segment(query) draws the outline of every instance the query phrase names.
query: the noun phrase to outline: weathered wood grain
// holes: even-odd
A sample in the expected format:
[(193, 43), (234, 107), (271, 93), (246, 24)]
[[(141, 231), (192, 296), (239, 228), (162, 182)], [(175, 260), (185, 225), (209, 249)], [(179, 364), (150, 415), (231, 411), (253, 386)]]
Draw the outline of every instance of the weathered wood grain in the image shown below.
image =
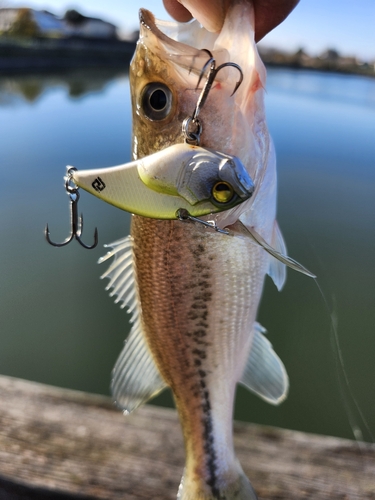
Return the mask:
[[(174, 500), (184, 465), (184, 456), (181, 432), (175, 411), (148, 406), (140, 409), (133, 415), (125, 417), (115, 409), (108, 398), (56, 388), (3, 376), (0, 380), (0, 500), (37, 499), (82, 499)], [(375, 445), (360, 445), (350, 441), (243, 423), (234, 423), (236, 451), (245, 471), (250, 478), (261, 500), (338, 499), (375, 499)]]

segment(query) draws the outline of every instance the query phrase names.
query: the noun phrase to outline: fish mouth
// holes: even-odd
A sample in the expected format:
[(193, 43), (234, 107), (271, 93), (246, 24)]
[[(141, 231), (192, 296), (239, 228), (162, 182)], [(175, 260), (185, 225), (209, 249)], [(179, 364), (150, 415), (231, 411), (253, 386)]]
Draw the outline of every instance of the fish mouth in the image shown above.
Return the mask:
[(229, 60), (229, 52), (225, 49), (215, 50), (215, 43), (219, 35), (206, 30), (198, 21), (194, 20), (187, 23), (179, 23), (175, 21), (167, 21), (156, 19), (152, 12), (145, 9), (140, 9), (139, 13), (140, 25), (140, 42), (162, 59), (172, 64), (174, 68), (188, 86), (195, 88), (197, 81), (197, 77), (210, 57), (208, 53), (214, 51), (213, 55), (218, 63), (221, 64)]
[[(253, 11), (249, 2), (238, 2), (229, 9), (222, 30), (217, 33), (210, 32), (196, 20), (185, 23), (180, 23), (176, 21), (167, 21), (156, 19), (152, 13), (146, 9), (140, 9), (139, 13), (140, 25), (140, 40), (159, 55), (179, 66), (187, 67), (189, 72), (199, 73), (208, 58), (207, 51), (211, 52), (218, 66), (231, 61), (239, 65), (244, 73), (244, 80), (253, 83), (253, 72), (259, 75), (261, 88), (265, 86), (266, 74), (264, 66), (259, 57), (254, 40), (253, 23)], [(233, 79), (232, 85), (238, 75), (233, 72), (225, 72), (218, 79)]]
[(193, 20), (187, 23), (180, 23), (176, 21), (167, 21), (156, 19), (152, 13), (146, 9), (140, 9), (139, 14), (141, 29), (143, 28), (153, 33), (167, 48), (191, 54), (191, 49), (205, 49), (212, 50), (219, 34), (208, 32), (197, 20)]

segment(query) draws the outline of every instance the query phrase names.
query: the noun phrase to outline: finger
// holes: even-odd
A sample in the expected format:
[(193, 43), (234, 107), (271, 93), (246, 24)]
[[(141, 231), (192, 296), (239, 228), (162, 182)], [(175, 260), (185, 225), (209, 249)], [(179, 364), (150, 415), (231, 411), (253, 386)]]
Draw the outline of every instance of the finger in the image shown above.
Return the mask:
[(228, 4), (230, 3), (230, 0), (163, 0), (165, 8), (172, 17), (178, 21), (182, 22), (190, 20), (193, 17), (199, 21), (208, 31), (215, 32), (219, 32), (223, 25)]
[(268, 33), (285, 20), (299, 2), (299, 0), (253, 0), (255, 20), (255, 41), (257, 42), (263, 38)]
[(187, 22), (192, 19), (193, 16), (191, 14), (183, 5), (176, 0), (163, 0), (164, 6), (166, 10), (172, 18), (179, 22)]
[[(227, 9), (232, 0), (163, 0), (166, 9), (171, 16), (178, 21), (185, 22), (194, 17), (209, 31), (214, 32), (219, 32), (223, 25)], [(257, 42), (278, 25), (285, 20), (300, 0), (252, 0), (254, 8), (255, 20), (255, 41)]]

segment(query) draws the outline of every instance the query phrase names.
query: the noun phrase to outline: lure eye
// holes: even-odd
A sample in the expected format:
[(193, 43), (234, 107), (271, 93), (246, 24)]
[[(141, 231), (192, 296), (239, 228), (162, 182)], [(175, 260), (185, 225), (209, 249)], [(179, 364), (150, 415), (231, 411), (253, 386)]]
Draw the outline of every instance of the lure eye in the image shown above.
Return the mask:
[(143, 112), (148, 119), (157, 121), (162, 120), (168, 116), (172, 107), (172, 92), (165, 84), (158, 82), (154, 82), (146, 85), (143, 90), (141, 98), (141, 104)]
[(212, 193), (213, 198), (219, 203), (227, 203), (231, 201), (233, 197), (234, 193), (234, 191), (232, 187), (229, 183), (223, 181), (219, 181), (213, 186)]

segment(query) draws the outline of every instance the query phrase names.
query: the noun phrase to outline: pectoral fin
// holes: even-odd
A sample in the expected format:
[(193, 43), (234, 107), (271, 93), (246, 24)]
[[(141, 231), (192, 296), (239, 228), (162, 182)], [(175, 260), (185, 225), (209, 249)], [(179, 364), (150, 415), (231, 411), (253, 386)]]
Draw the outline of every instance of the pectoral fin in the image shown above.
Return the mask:
[[(286, 279), (286, 265), (281, 261), (270, 255), (270, 260), (268, 273), (274, 282), (278, 290), (281, 291), (285, 283)], [(282, 234), (278, 225), (277, 221), (275, 219), (272, 236), (271, 245), (279, 254), (283, 255), (287, 255), (287, 251), (285, 243)]]
[(131, 321), (133, 325), (129, 336), (113, 370), (111, 388), (115, 402), (125, 413), (129, 413), (164, 389), (166, 385), (160, 376), (148, 346), (142, 329), (140, 316), (141, 316), (140, 306), (138, 302), (133, 267), (132, 239), (128, 237), (107, 246), (112, 248), (105, 256), (99, 259), (99, 264), (114, 256), (114, 261), (102, 277), (110, 279), (106, 289), (112, 289), (110, 296), (117, 295), (115, 302), (122, 302), (121, 307), (128, 306), (128, 312), (132, 313)]
[(254, 228), (250, 228), (245, 225), (239, 220), (238, 224), (241, 229), (242, 235), (249, 236), (256, 244), (260, 246), (273, 257), (294, 270), (313, 278), (316, 278), (316, 276), (302, 265), (290, 257), (282, 253), (267, 243), (261, 235), (256, 232)]
[(267, 331), (258, 323), (254, 323), (254, 336), (249, 356), (240, 383), (269, 403), (276, 405), (280, 404), (287, 396), (289, 381), (284, 365), (273, 349), (271, 344), (264, 335)]

